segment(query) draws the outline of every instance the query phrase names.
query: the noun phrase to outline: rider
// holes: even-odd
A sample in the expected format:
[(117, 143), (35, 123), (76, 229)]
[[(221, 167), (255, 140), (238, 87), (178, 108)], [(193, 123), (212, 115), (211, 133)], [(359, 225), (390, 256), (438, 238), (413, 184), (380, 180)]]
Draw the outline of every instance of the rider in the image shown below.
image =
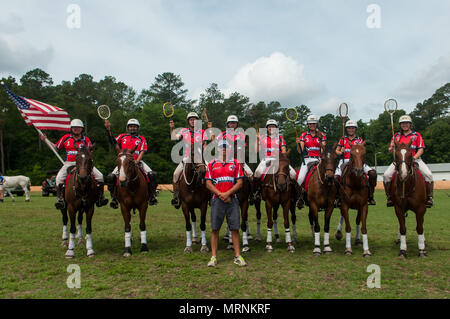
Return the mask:
[(303, 132), (296, 140), (297, 144), (300, 144), (300, 151), (302, 155), (306, 147), (307, 156), (302, 163), (298, 177), (297, 182), (300, 187), (300, 193), (299, 199), (296, 206), (300, 209), (304, 207), (303, 196), (304, 190), (302, 186), (308, 172), (308, 164), (310, 163), (319, 162), (321, 154), (321, 150), (326, 144), (326, 135), (322, 132), (318, 130), (318, 118), (314, 115), (309, 115), (307, 121), (308, 131)]
[[(54, 204), (57, 209), (65, 209), (64, 192), (65, 181), (68, 173), (67, 169), (72, 166), (76, 166), (76, 158), (77, 152), (75, 145), (88, 148), (92, 145), (90, 139), (83, 134), (84, 124), (80, 119), (73, 119), (70, 124), (71, 133), (65, 135), (55, 144), (50, 142), (53, 147), (58, 150), (65, 149), (66, 151), (66, 158), (64, 164), (56, 176), (57, 192), (58, 201)], [(102, 173), (94, 166), (92, 172), (97, 183), (97, 190), (98, 198), (96, 203), (98, 207), (105, 206), (108, 202), (108, 200), (104, 198), (104, 181)], [(41, 138), (43, 141), (47, 138), (45, 134), (41, 134)]]
[[(195, 129), (195, 121), (199, 120), (199, 116), (195, 112), (191, 112), (187, 114), (187, 118), (188, 128), (182, 128), (177, 134), (173, 135), (175, 127), (173, 120), (170, 120), (169, 125), (170, 129), (171, 139), (177, 141), (183, 139), (185, 146), (185, 152), (183, 160), (179, 163), (173, 174), (173, 198), (171, 204), (178, 208), (180, 207), (179, 192), (178, 185), (178, 181), (183, 170), (184, 164), (191, 155), (191, 148), (195, 142), (202, 142), (202, 150), (204, 150), (209, 139), (206, 133), (203, 129)], [(208, 128), (212, 128), (212, 123), (208, 121)]]
[[(287, 151), (286, 143), (283, 136), (278, 134), (278, 122), (270, 118), (266, 123), (267, 133), (259, 137), (259, 131), (257, 135), (259, 142), (256, 143), (255, 148), (256, 153), (260, 153), (259, 152), (261, 146), (264, 152), (264, 156), (260, 163), (257, 167), (254, 174), (254, 188), (255, 192), (254, 196), (255, 200), (260, 198), (260, 193), (261, 183), (260, 179), (263, 174), (268, 171), (271, 166), (273, 161), (275, 161), (280, 152), (286, 155)], [(289, 174), (292, 181), (294, 181), (296, 177), (296, 173), (294, 169), (289, 165)]]
[(251, 195), (250, 201), (253, 202), (253, 172), (250, 168), (245, 162), (245, 146), (246, 148), (245, 135), (241, 132), (234, 131), (238, 128), (238, 117), (235, 115), (228, 116), (226, 126), (227, 126), (227, 130), (223, 132), (217, 137), (217, 141), (226, 140), (230, 145), (234, 143), (235, 154), (240, 154), (240, 152), (244, 152), (243, 153), (244, 158), (240, 161), (245, 172), (245, 173), (249, 179), (250, 183), (250, 197)]
[[(401, 143), (407, 144), (412, 140), (411, 149), (414, 160), (418, 167), (418, 169), (424, 178), (426, 185), (426, 193), (427, 197), (426, 202), (426, 207), (431, 208), (433, 205), (433, 188), (434, 184), (431, 170), (428, 167), (421, 158), (424, 152), (425, 145), (421, 134), (412, 130), (412, 118), (408, 115), (404, 115), (400, 117), (399, 122), (401, 128), (400, 132), (396, 133), (392, 139), (389, 148), (389, 152), (393, 152), (395, 147), (394, 143), (394, 139)], [(387, 198), (387, 207), (393, 206), (390, 190), (391, 190), (391, 180), (393, 175), (396, 170), (394, 163), (392, 163), (384, 173), (384, 186)]]
[[(357, 126), (357, 122), (350, 120), (346, 122), (345, 127), (347, 135), (339, 140), (336, 150), (336, 154), (339, 156), (344, 156), (340, 160), (336, 168), (335, 173), (335, 180), (339, 183), (341, 182), (342, 170), (346, 164), (350, 161), (350, 157), (351, 145), (362, 144), (363, 142), (362, 138), (358, 137), (356, 134)], [(374, 170), (365, 163), (363, 165), (364, 172), (369, 176), (369, 192), (368, 201), (369, 205), (377, 205), (373, 197), (376, 184), (377, 175), (375, 170)], [(340, 199), (338, 197), (337, 202), (338, 208)]]
[[(148, 187), (149, 197), (149, 204), (153, 205), (157, 204), (157, 195), (156, 191), (157, 187), (157, 175), (142, 159), (147, 150), (147, 143), (145, 137), (138, 134), (140, 124), (138, 120), (133, 118), (128, 121), (126, 127), (127, 133), (121, 134), (114, 138), (113, 137), (110, 128), (110, 122), (105, 119), (105, 126), (108, 132), (110, 143), (118, 150), (131, 150), (137, 147), (133, 155), (135, 163), (144, 170), (145, 174), (147, 174), (149, 179)], [(107, 179), (108, 183), (108, 188), (111, 194), (112, 199), (110, 205), (114, 209), (118, 208), (118, 204), (116, 190), (116, 180), (119, 173), (116, 166), (112, 173), (108, 175)]]

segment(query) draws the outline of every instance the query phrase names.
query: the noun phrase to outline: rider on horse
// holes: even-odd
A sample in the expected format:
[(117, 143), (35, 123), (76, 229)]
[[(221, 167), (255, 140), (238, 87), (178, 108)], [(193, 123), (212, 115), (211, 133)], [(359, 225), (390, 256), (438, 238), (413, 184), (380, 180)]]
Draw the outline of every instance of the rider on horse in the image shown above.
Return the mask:
[[(55, 207), (60, 210), (65, 208), (64, 191), (65, 182), (68, 172), (67, 173), (68, 168), (76, 165), (76, 156), (78, 152), (75, 146), (88, 148), (92, 145), (90, 139), (83, 134), (84, 125), (82, 121), (78, 119), (71, 120), (71, 133), (65, 135), (55, 144), (51, 143), (54, 148), (58, 150), (65, 149), (66, 151), (66, 159), (64, 164), (56, 176), (57, 192), (57, 202), (55, 203)], [(96, 203), (98, 207), (105, 206), (108, 202), (108, 200), (104, 198), (104, 181), (102, 173), (96, 168), (94, 166), (92, 172), (97, 183), (97, 190), (98, 198)], [(47, 138), (45, 134), (41, 134), (41, 139), (44, 140)]]
[[(279, 135), (278, 130), (278, 122), (270, 118), (266, 123), (267, 133), (260, 136), (258, 135), (259, 143), (257, 142), (255, 146), (255, 150), (258, 154), (261, 146), (264, 153), (263, 157), (260, 163), (257, 167), (254, 174), (254, 198), (256, 199), (260, 197), (261, 189), (261, 183), (260, 179), (263, 174), (267, 173), (272, 166), (273, 166), (273, 162), (277, 160), (280, 153), (287, 153), (286, 143), (282, 135)], [(295, 182), (296, 174), (294, 169), (289, 165), (289, 172), (291, 180)]]
[[(170, 132), (172, 139), (177, 141), (183, 139), (185, 146), (185, 152), (183, 160), (179, 163), (173, 174), (173, 198), (171, 204), (177, 208), (179, 208), (181, 204), (179, 198), (178, 181), (183, 170), (184, 164), (191, 156), (191, 147), (193, 147), (195, 142), (202, 144), (202, 151), (204, 150), (209, 139), (205, 131), (201, 129), (196, 130), (195, 125), (195, 121), (199, 120), (199, 116), (194, 112), (190, 112), (187, 116), (188, 128), (182, 128), (178, 133), (173, 136), (173, 132), (175, 128), (174, 123), (172, 120), (169, 122), (170, 128)], [(211, 128), (212, 124), (211, 122), (208, 122), (208, 128)], [(192, 158), (192, 163), (194, 160)]]
[(304, 160), (301, 166), (298, 177), (297, 182), (300, 187), (300, 196), (297, 205), (298, 209), (304, 208), (303, 195), (304, 190), (302, 184), (304, 183), (306, 176), (308, 172), (308, 164), (318, 162), (320, 161), (321, 151), (322, 147), (326, 147), (326, 135), (322, 132), (318, 130), (318, 118), (314, 115), (310, 115), (307, 119), (308, 131), (303, 132), (296, 140), (297, 144), (300, 144), (300, 152), (303, 154), (304, 149), (306, 148), (307, 156)]
[[(110, 128), (110, 122), (105, 119), (105, 126), (108, 132), (110, 142), (113, 146), (117, 145), (118, 149), (129, 150), (136, 148), (133, 156), (136, 164), (147, 174), (149, 182), (148, 181), (149, 204), (153, 205), (157, 204), (157, 195), (156, 193), (157, 183), (156, 179), (157, 175), (142, 159), (147, 150), (147, 143), (145, 137), (138, 134), (140, 124), (137, 119), (130, 119), (127, 123), (126, 129), (128, 133), (121, 134), (114, 138), (112, 135)], [(110, 205), (114, 209), (118, 208), (118, 203), (116, 191), (116, 182), (118, 174), (119, 174), (117, 165), (112, 173), (108, 175), (107, 179), (108, 183), (108, 188), (111, 194), (112, 199)]]
[[(250, 182), (251, 189), (253, 185), (253, 172), (250, 168), (245, 162), (245, 146), (246, 148), (245, 135), (241, 132), (237, 132), (236, 129), (238, 126), (238, 117), (235, 115), (228, 116), (226, 126), (227, 126), (227, 130), (223, 132), (217, 137), (217, 141), (226, 140), (230, 145), (234, 145), (234, 151), (236, 155), (235, 158), (238, 158), (239, 161), (241, 163), (246, 175)], [(250, 191), (251, 201), (253, 200), (253, 193), (252, 188)], [(238, 157), (242, 154), (243, 158)]]
[[(350, 161), (350, 157), (351, 145), (358, 144), (362, 144), (363, 142), (362, 138), (358, 137), (356, 134), (357, 126), (357, 122), (350, 120), (346, 122), (345, 127), (347, 135), (339, 140), (336, 150), (336, 154), (340, 156), (344, 156), (340, 160), (335, 171), (335, 179), (338, 183), (342, 183), (341, 182), (342, 171), (346, 164)], [(375, 170), (374, 170), (365, 163), (364, 164), (364, 171), (369, 177), (369, 190), (368, 201), (369, 205), (377, 205), (373, 197), (376, 184), (377, 175)], [(337, 200), (339, 201), (339, 197)], [(339, 206), (339, 202), (337, 205)]]
[[(413, 157), (419, 171), (425, 180), (426, 186), (426, 196), (427, 194), (426, 207), (431, 208), (433, 205), (433, 187), (434, 185), (431, 171), (421, 158), (424, 152), (425, 145), (421, 134), (412, 130), (412, 121), (411, 117), (407, 115), (400, 116), (399, 123), (401, 128), (400, 132), (396, 133), (392, 139), (389, 148), (389, 152), (393, 152), (394, 148), (394, 139), (401, 143), (407, 144), (412, 140), (411, 149)], [(384, 173), (384, 186), (387, 198), (387, 207), (393, 206), (390, 190), (392, 177), (396, 170), (394, 163), (392, 163)]]

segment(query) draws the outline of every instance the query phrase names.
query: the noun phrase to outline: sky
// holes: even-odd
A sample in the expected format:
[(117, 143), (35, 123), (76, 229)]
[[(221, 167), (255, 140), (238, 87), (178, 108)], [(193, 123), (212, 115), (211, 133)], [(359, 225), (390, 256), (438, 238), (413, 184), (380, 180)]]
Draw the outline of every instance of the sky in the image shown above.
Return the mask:
[(110, 75), (139, 91), (150, 86), (158, 74), (169, 71), (180, 75), (187, 89), (189, 98), (197, 99), (211, 83), (217, 83), (226, 96), (236, 91), (249, 97), (252, 103), (276, 101), (287, 107), (305, 104), (319, 117), (328, 113), (336, 114), (340, 103), (345, 102), (349, 105), (349, 118), (367, 121), (376, 118), (383, 110), (384, 100), (393, 97), (399, 102), (399, 107), (411, 112), (416, 104), (428, 98), (441, 86), (450, 81), (450, 1), (442, 0), (417, 1), (335, 0), (322, 1), (276, 0), (156, 0), (139, 1), (95, 0), (84, 1), (28, 0), (10, 1), (0, 0), (0, 77), (12, 76), (18, 79), (26, 72), (38, 66), (51, 75), (56, 85), (65, 79), (71, 81), (81, 73), (91, 74), (96, 81)]

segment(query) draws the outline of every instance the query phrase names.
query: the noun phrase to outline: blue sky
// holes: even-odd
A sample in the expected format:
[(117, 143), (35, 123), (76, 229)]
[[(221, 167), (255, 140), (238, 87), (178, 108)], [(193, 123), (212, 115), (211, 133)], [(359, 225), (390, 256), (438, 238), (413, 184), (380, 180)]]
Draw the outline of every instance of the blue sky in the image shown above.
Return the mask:
[[(366, 120), (376, 117), (382, 110), (384, 100), (394, 96), (402, 108), (411, 111), (417, 103), (429, 97), (439, 87), (450, 80), (450, 2), (445, 0), (423, 1), (378, 1), (346, 0), (336, 1), (192, 0), (129, 1), (79, 1), (23, 0), (15, 2), (0, 0), (0, 76), (10, 75), (18, 77), (32, 68), (41, 67), (51, 75), (56, 83), (72, 79), (82, 73), (92, 74), (96, 80), (111, 75), (139, 90), (150, 85), (157, 74), (168, 71), (181, 75), (191, 98), (197, 98), (202, 91), (215, 81), (226, 94), (237, 91), (250, 97), (252, 102), (277, 100), (286, 106), (307, 104), (317, 116), (336, 112), (339, 103), (345, 101), (350, 105), (350, 117)], [(69, 15), (67, 8), (70, 3), (78, 4), (81, 10), (81, 28), (67, 29), (66, 22)], [(369, 4), (377, 4), (380, 9), (380, 28), (368, 28), (366, 21), (371, 14), (366, 11)]]

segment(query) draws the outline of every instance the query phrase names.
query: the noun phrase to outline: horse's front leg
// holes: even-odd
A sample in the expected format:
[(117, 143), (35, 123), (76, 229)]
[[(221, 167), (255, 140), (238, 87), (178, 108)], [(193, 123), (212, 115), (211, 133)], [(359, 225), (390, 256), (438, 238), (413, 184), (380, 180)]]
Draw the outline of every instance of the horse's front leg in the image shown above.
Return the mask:
[(356, 232), (354, 245), (357, 246), (361, 245), (362, 241), (361, 240), (361, 221), (363, 213), (363, 209), (361, 206), (358, 210), (358, 212), (356, 218)]
[(194, 244), (198, 244), (199, 242), (197, 238), (196, 227), (197, 220), (196, 219), (195, 208), (190, 208), (189, 210), (191, 218), (192, 226), (192, 241)]
[(86, 213), (86, 244), (87, 256), (90, 257), (94, 257), (95, 252), (94, 252), (93, 248), (92, 239), (92, 220), (94, 212), (94, 205), (93, 203)]
[(292, 244), (292, 241), (290, 231), (289, 219), (290, 207), (291, 203), (289, 198), (284, 204), (283, 207), (284, 226), (285, 228), (285, 240), (288, 246), (287, 250), (292, 253), (296, 250)]
[(120, 206), (125, 226), (124, 228), (125, 236), (124, 234), (125, 247), (123, 252), (123, 256), (126, 257), (130, 257), (132, 254), (131, 244), (132, 236), (130, 220), (131, 222), (131, 216), (130, 209), (126, 207), (127, 206), (123, 203), (122, 202)]
[(143, 201), (143, 203), (139, 209), (140, 223), (139, 228), (140, 226), (140, 231), (141, 247), (140, 251), (145, 253), (149, 251), (147, 244), (147, 236), (145, 218), (146, 220), (146, 214), (148, 207), (148, 203), (147, 201)]
[(267, 241), (266, 239), (267, 244), (265, 248), (267, 252), (271, 252), (273, 251), (272, 242), (272, 229), (273, 225), (272, 212), (273, 207), (272, 206), (269, 199), (266, 199), (265, 203), (267, 216)]
[(345, 222), (345, 228), (346, 232), (345, 239), (345, 255), (350, 255), (352, 254), (351, 241), (351, 226), (350, 224), (348, 211), (349, 209), (348, 203), (346, 201), (342, 201), (341, 206), (341, 214), (344, 218)]
[(241, 225), (243, 245), (242, 252), (249, 252), (250, 250), (248, 240), (248, 208), (249, 206), (248, 201), (244, 201), (240, 206), (241, 210)]
[(362, 213), (362, 230), (361, 228), (362, 233), (363, 251), (363, 257), (369, 257), (371, 256), (371, 252), (370, 252), (368, 243), (367, 226), (368, 205), (367, 201), (365, 201), (364, 206), (360, 209)]
[(313, 227), (312, 225), (313, 230), (314, 246), (313, 252), (314, 256), (320, 256), (321, 254), (320, 233), (320, 227), (318, 219), (318, 212), (319, 208), (315, 201), (311, 201), (310, 204), (309, 210), (309, 214), (310, 222), (313, 222)]
[(292, 242), (295, 243), (297, 242), (296, 222), (296, 207), (295, 203), (291, 202), (290, 205), (291, 218), (292, 226)]
[(78, 213), (78, 221), (77, 230), (76, 239), (78, 239), (78, 245), (82, 245), (83, 243), (83, 233), (82, 229), (83, 215), (84, 210), (80, 210)]
[(281, 243), (282, 240), (281, 239), (279, 233), (277, 221), (278, 215), (278, 210), (280, 205), (279, 204), (275, 204), (274, 206), (273, 204), (273, 226), (274, 234), (276, 239), (276, 243)]
[(257, 228), (256, 241), (261, 241), (261, 215), (262, 217), (261, 210), (261, 201), (262, 200), (259, 199), (255, 200), (255, 204), (254, 204), (256, 211), (257, 224)]
[(68, 219), (67, 208), (61, 210), (63, 226), (62, 237), (62, 241), (61, 246), (66, 247), (68, 247), (68, 228), (67, 230)]
[(201, 220), (200, 224), (201, 236), (201, 247), (200, 252), (204, 253), (209, 252), (209, 249), (207, 245), (206, 232), (206, 220), (207, 210), (208, 206), (206, 201), (205, 203), (203, 203), (200, 209), (201, 213)]
[(330, 238), (330, 222), (334, 207), (333, 203), (332, 201), (328, 203), (328, 207), (326, 209), (324, 217), (324, 254), (328, 254), (332, 253), (332, 249), (331, 249), (329, 240)]
[(426, 208), (424, 204), (423, 206), (416, 210), (416, 229), (418, 236), (418, 241), (419, 257), (426, 257), (427, 255), (425, 248), (425, 239), (423, 225), (424, 219), (424, 215), (426, 211)]
[(75, 250), (76, 232), (76, 209), (72, 206), (74, 205), (69, 205), (67, 208), (69, 214), (70, 222), (70, 232), (69, 243), (68, 248), (65, 255), (66, 258), (71, 258), (75, 257), (74, 248)]
[(191, 235), (192, 226), (190, 220), (190, 212), (189, 208), (186, 203), (182, 202), (182, 209), (185, 220), (186, 234), (186, 246), (184, 250), (184, 253), (192, 253), (192, 239)]
[(405, 218), (403, 210), (397, 204), (393, 207), (395, 208), (395, 212), (399, 222), (400, 244), (400, 251), (398, 256), (401, 258), (406, 258), (407, 256), (406, 232)]

